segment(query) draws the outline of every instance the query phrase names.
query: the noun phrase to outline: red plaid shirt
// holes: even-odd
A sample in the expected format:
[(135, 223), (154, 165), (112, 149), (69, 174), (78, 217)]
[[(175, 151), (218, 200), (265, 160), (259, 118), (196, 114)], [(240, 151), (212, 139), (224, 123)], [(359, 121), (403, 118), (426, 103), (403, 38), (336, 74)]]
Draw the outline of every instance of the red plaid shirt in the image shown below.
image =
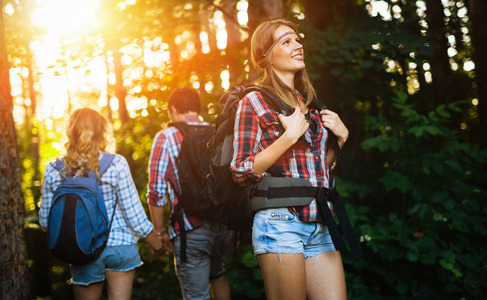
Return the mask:
[[(254, 163), (255, 155), (273, 143), (280, 136), (278, 112), (267, 103), (259, 92), (251, 92), (240, 100), (235, 120), (233, 150), (233, 158), (230, 168), (233, 173), (233, 178), (236, 183), (242, 186), (246, 186), (253, 182), (258, 181), (264, 176), (269, 176), (269, 170), (262, 174), (255, 174), (254, 169)], [(328, 136), (328, 132), (322, 125), (318, 110), (310, 109), (311, 121), (316, 123), (317, 131), (313, 132), (311, 126), (300, 140), (289, 148), (284, 155), (277, 160), (272, 169), (273, 176), (300, 178), (308, 179), (314, 187), (329, 187), (329, 168), (325, 156), (327, 148), (326, 143)], [(318, 211), (316, 200), (313, 200), (308, 206), (296, 208), (300, 219), (305, 222), (321, 221), (321, 217)]]
[[(183, 139), (183, 135), (174, 127), (170, 126), (157, 134), (152, 145), (151, 154), (149, 162), (149, 181), (148, 185), (147, 198), (149, 205), (154, 206), (163, 206), (167, 204), (167, 198), (171, 203), (171, 214), (173, 213), (173, 209), (178, 201), (176, 193), (180, 194), (180, 186), (177, 166), (176, 162), (178, 157)], [(183, 211), (185, 226), (187, 231), (203, 224), (200, 219), (186, 216)], [(204, 124), (209, 124), (199, 120), (197, 116), (186, 116), (181, 120), (191, 125)], [(179, 234), (178, 224), (176, 222), (175, 227), (170, 226), (169, 234), (171, 239)]]

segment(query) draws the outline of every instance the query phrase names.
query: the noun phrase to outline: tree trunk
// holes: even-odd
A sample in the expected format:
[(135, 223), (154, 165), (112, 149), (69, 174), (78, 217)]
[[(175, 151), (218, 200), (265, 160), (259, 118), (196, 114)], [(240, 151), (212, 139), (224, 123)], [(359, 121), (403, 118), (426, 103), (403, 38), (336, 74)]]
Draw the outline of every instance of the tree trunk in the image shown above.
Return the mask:
[[(40, 202), (41, 192), (41, 188), (40, 183), (41, 179), (40, 168), (39, 137), (39, 129), (38, 122), (31, 122), (30, 123), (31, 126), (29, 134), (30, 138), (30, 143), (32, 159), (32, 166), (34, 170), (34, 173), (31, 179), (32, 183), (31, 187), (33, 195), (35, 207), (35, 212), (38, 212), (38, 203)], [(28, 72), (28, 83), (29, 95), (31, 102), (31, 111), (30, 116), (31, 120), (37, 120), (36, 119), (37, 97), (37, 93), (34, 87), (35, 82), (34, 73), (33, 62), (32, 64), (33, 55), (28, 45), (26, 45), (27, 54), (26, 57), (26, 61)]]
[(487, 1), (483, 0), (469, 0), (469, 13), (472, 24), (472, 41), (474, 49), (474, 54), (475, 70), (478, 94), (479, 106), (479, 114), (481, 126), (486, 129), (487, 121), (487, 59), (486, 55), (487, 51)]
[(106, 82), (106, 86), (107, 96), (106, 94), (107, 104), (106, 106), (107, 110), (107, 118), (108, 120), (112, 125), (113, 121), (112, 112), (110, 104), (111, 97), (110, 90), (110, 81), (109, 83), (110, 68), (108, 60), (108, 57), (105, 53), (104, 57), (105, 59), (104, 60), (106, 67), (107, 74), (106, 72), (107, 79)]
[[(280, 18), (284, 16), (284, 0), (269, 0), (265, 1), (257, 0), (248, 0), (248, 20), (249, 34), (248, 47), (249, 51), (248, 55), (248, 59), (250, 62), (250, 41), (253, 33), (259, 24), (268, 20)], [(256, 80), (258, 75), (250, 63), (250, 72), (249, 76), (250, 82)]]
[(24, 203), (21, 190), (16, 131), (13, 118), (13, 103), (11, 95), (11, 87), (9, 77), (9, 67), (5, 39), (5, 30), (3, 20), (3, 1), (0, 0), (0, 154), (0, 237), (0, 298), (5, 300), (10, 299), (30, 299), (29, 291), (27, 251), (23, 229), (24, 209)]
[(116, 79), (115, 88), (115, 96), (117, 97), (119, 104), (119, 117), (123, 125), (128, 122), (128, 114), (126, 106), (126, 95), (127, 93), (123, 84), (123, 68), (121, 59), (122, 55), (119, 48), (115, 48), (113, 52), (114, 64), (114, 70)]
[[(334, 11), (335, 1), (327, 1), (303, 0), (306, 15), (313, 27), (321, 31), (325, 31), (334, 18), (333, 13)], [(331, 72), (331, 68), (323, 68), (320, 72), (320, 78), (314, 82), (313, 81), (317, 95), (322, 102), (328, 104), (335, 102), (335, 89), (338, 84), (338, 79)], [(309, 55), (321, 55), (318, 53), (309, 53)]]
[(428, 38), (429, 46), (431, 50), (430, 61), (431, 71), (433, 80), (432, 85), (434, 93), (438, 96), (431, 100), (436, 100), (436, 103), (429, 103), (434, 107), (440, 104), (451, 102), (453, 94), (450, 93), (451, 81), (451, 75), (452, 73), (447, 52), (448, 46), (448, 42), (446, 38), (444, 8), (441, 0), (426, 0), (427, 8)]
[(333, 12), (333, 8), (335, 0), (331, 1), (304, 0), (303, 2), (307, 19), (312, 23), (314, 28), (321, 30), (325, 30), (334, 18)]
[(240, 28), (238, 22), (236, 6), (237, 0), (229, 0), (224, 3), (224, 19), (226, 24), (227, 38), (227, 55), (230, 55), (230, 61), (234, 62), (229, 65), (230, 80), (230, 86), (233, 86), (241, 84), (245, 81), (244, 72), (241, 71), (246, 67), (242, 63), (242, 56), (241, 37)]
[(257, 0), (249, 0), (248, 13), (248, 26), (251, 35), (253, 33), (259, 24), (265, 21), (273, 19), (280, 18), (284, 16), (284, 0), (269, 0), (265, 1)]

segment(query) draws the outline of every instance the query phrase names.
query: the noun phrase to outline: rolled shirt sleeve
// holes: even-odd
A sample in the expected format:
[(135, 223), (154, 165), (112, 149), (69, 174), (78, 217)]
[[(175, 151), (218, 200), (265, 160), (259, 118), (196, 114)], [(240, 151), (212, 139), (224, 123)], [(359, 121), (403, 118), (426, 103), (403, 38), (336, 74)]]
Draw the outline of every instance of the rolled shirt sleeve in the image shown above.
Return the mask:
[(149, 163), (149, 179), (147, 197), (148, 205), (157, 206), (164, 206), (167, 202), (167, 190), (166, 175), (170, 166), (170, 155), (168, 150), (169, 144), (165, 134), (161, 131), (156, 136), (152, 145)]
[(233, 179), (239, 186), (247, 186), (253, 182), (258, 181), (263, 177), (263, 174), (256, 174), (254, 170), (254, 164), (255, 156), (259, 151), (259, 141), (262, 134), (259, 124), (259, 120), (247, 98), (245, 96), (239, 103), (235, 118), (233, 149), (233, 155), (230, 167), (233, 175)]

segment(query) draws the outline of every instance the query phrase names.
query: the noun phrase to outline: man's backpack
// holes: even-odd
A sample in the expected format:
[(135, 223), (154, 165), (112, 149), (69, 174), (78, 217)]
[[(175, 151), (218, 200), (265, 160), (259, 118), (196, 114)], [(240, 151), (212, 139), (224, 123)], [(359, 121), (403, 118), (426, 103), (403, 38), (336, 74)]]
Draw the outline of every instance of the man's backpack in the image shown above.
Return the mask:
[[(180, 193), (178, 193), (178, 201), (174, 208), (173, 216), (177, 222), (182, 208), (186, 214), (206, 220), (210, 220), (214, 219), (214, 207), (205, 193), (206, 187), (206, 177), (209, 172), (210, 153), (208, 150), (208, 143), (213, 136), (215, 128), (210, 125), (191, 125), (185, 122), (176, 122), (169, 125), (175, 127), (184, 136), (181, 147), (177, 160), (177, 164), (180, 187)], [(173, 190), (178, 191), (174, 185)]]
[[(64, 262), (76, 265), (80, 265), (92, 262), (101, 254), (106, 245), (111, 225), (108, 221), (107, 212), (103, 195), (100, 189), (96, 174), (90, 170), (87, 174), (75, 175), (75, 170), (64, 178), (60, 185), (54, 192), (51, 206), (48, 217), (48, 244), (53, 256)], [(114, 158), (114, 154), (105, 153), (100, 161), (100, 177), (107, 170)], [(63, 160), (57, 159), (54, 167), (62, 174), (64, 166)], [(116, 205), (119, 200), (117, 196)], [(110, 219), (113, 220), (114, 213)]]
[(185, 223), (183, 217), (183, 210), (186, 215), (195, 217), (206, 220), (215, 220), (214, 207), (206, 192), (206, 177), (209, 171), (210, 154), (208, 150), (208, 143), (214, 134), (214, 127), (209, 125), (192, 125), (185, 122), (174, 122), (169, 125), (177, 128), (179, 132), (183, 135), (183, 139), (177, 161), (180, 189), (176, 186), (174, 182), (169, 182), (177, 194), (178, 201), (174, 207), (171, 219), (171, 225), (178, 224), (181, 241), (181, 261), (187, 261), (186, 250), (186, 236)]

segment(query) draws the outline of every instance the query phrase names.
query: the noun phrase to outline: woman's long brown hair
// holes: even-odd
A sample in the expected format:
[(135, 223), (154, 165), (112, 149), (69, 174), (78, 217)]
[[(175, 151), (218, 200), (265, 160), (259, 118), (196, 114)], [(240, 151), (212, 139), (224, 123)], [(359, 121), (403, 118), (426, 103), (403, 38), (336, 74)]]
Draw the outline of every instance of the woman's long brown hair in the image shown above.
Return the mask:
[(74, 111), (68, 120), (66, 131), (68, 141), (65, 143), (66, 153), (64, 157), (65, 171), (63, 174), (70, 174), (73, 170), (77, 170), (76, 174), (83, 174), (89, 171), (93, 171), (99, 178), (99, 159), (100, 151), (106, 152), (114, 146), (111, 128), (106, 119), (97, 112), (89, 108), (82, 108)]

